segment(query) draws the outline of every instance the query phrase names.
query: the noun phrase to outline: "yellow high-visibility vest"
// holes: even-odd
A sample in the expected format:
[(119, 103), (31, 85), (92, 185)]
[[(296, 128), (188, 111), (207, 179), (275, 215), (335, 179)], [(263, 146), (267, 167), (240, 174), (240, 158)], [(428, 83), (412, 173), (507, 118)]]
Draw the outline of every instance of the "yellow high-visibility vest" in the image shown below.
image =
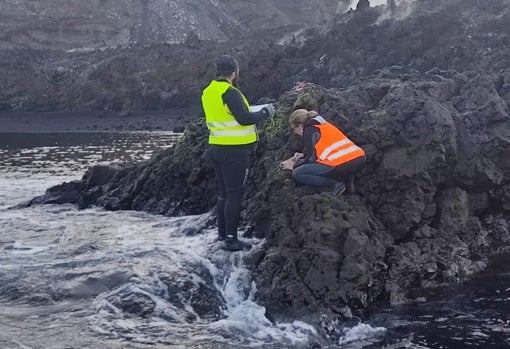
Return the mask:
[[(255, 125), (242, 125), (238, 123), (227, 106), (223, 101), (222, 96), (229, 88), (236, 88), (226, 81), (221, 81), (213, 80), (204, 90), (201, 98), (207, 126), (210, 132), (209, 139), (209, 144), (228, 145), (240, 145), (253, 143), (258, 140), (257, 132)], [(250, 107), (248, 102), (244, 95), (238, 89), (248, 109)]]

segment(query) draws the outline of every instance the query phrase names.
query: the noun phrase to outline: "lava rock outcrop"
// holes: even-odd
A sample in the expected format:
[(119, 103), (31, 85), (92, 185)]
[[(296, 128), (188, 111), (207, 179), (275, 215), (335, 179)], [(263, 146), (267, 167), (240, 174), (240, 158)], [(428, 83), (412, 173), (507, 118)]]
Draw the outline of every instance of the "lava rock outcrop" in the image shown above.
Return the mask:
[[(247, 235), (266, 239), (265, 249), (248, 263), (257, 285), (257, 297), (275, 319), (302, 318), (317, 322), (330, 318), (361, 313), (367, 305), (376, 301), (399, 303), (420, 299), (423, 289), (457, 282), (484, 268), (490, 256), (510, 251), (510, 74), (460, 73), (435, 69), (423, 74), (384, 74), (369, 81), (343, 88), (329, 88), (307, 83), (303, 89), (288, 91), (280, 97), (277, 115), (263, 125), (248, 181), (243, 214)], [(109, 209), (134, 209), (169, 215), (198, 214), (210, 211), (215, 205), (214, 173), (207, 161), (207, 131), (202, 120), (187, 128), (183, 137), (172, 149), (164, 151), (146, 163), (119, 168), (98, 167), (90, 169), (82, 180), (54, 187), (30, 204), (60, 202), (67, 198), (83, 207), (99, 205)], [(278, 163), (300, 149), (300, 141), (288, 128), (287, 117), (295, 108), (312, 108), (340, 127), (367, 152), (367, 164), (357, 177), (357, 195), (339, 197), (304, 186), (295, 185), (289, 174), (280, 169)]]

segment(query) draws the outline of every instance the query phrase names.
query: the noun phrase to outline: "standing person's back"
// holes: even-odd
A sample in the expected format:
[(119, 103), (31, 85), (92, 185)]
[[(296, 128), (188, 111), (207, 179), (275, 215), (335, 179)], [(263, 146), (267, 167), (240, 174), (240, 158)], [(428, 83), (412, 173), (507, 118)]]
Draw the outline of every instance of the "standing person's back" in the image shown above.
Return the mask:
[(244, 187), (250, 164), (250, 156), (258, 139), (255, 123), (274, 114), (274, 107), (269, 105), (258, 112), (249, 112), (250, 106), (246, 98), (239, 89), (234, 86), (239, 74), (239, 67), (237, 61), (231, 56), (225, 55), (220, 57), (215, 61), (216, 77), (204, 90), (202, 96), (202, 103), (209, 132), (210, 158), (215, 168), (216, 178), (219, 188), (219, 194), (217, 204), (218, 240), (226, 242), (226, 248), (234, 251), (250, 247), (238, 240), (237, 233)]

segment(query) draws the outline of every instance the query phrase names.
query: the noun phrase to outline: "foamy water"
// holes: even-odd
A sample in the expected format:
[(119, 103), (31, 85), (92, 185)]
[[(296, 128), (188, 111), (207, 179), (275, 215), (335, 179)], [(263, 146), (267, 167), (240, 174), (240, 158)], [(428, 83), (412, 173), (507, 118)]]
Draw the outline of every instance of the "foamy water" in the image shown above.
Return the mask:
[(136, 135), (61, 135), (26, 135), (17, 143), (12, 136), (0, 140), (0, 348), (243, 348), (308, 348), (312, 347), (354, 349), (501, 348), (510, 347), (510, 285), (510, 268), (443, 293), (423, 304), (375, 309), (367, 320), (332, 324), (328, 334), (298, 319), (279, 324), (270, 321), (263, 306), (257, 303), (255, 285), (243, 261), (246, 256), (263, 248), (264, 240), (246, 240), (253, 245), (251, 252), (226, 252), (214, 240), (216, 232), (208, 226), (209, 214), (174, 218), (129, 211), (109, 212), (99, 208), (80, 210), (71, 205), (49, 205), (20, 208), (12, 207), (41, 194), (50, 186), (80, 178), (88, 166), (115, 161), (144, 161), (160, 149), (168, 148), (173, 141), (164, 134)]
[[(99, 342), (101, 348), (158, 346), (165, 347), (278, 347), (282, 345), (305, 345), (316, 333), (312, 327), (302, 322), (275, 324), (266, 319), (265, 309), (254, 301), (255, 286), (243, 262), (244, 252), (227, 252), (213, 242), (217, 232), (205, 228), (209, 215), (172, 218), (131, 211), (110, 212), (97, 208), (78, 210), (73, 205), (49, 205), (19, 208), (13, 206), (43, 193), (46, 188), (64, 181), (79, 179), (89, 165), (110, 162), (113, 154), (132, 154), (128, 161), (141, 161), (151, 156), (158, 146), (153, 136), (144, 149), (143, 143), (126, 140), (99, 146), (88, 144), (64, 144), (16, 147), (11, 144), (0, 151), (0, 299), (2, 305), (0, 312), (0, 348), (55, 348), (66, 347), (97, 348)], [(252, 253), (261, 248), (263, 241), (251, 239)], [(163, 148), (169, 146), (164, 137), (160, 141)]]

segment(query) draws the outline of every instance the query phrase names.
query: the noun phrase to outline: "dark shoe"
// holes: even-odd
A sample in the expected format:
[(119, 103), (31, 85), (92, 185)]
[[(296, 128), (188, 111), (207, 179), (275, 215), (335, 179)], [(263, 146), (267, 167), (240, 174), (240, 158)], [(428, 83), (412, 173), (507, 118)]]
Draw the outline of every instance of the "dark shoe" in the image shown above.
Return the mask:
[(350, 176), (349, 176), (345, 182), (346, 186), (346, 190), (347, 194), (352, 195), (356, 194), (355, 193), (355, 191), (354, 176), (352, 175)]
[(224, 234), (218, 233), (218, 235), (213, 241), (213, 243), (217, 242), (221, 242), (226, 240), (226, 235)]
[(251, 249), (251, 244), (243, 242), (237, 239), (227, 239), (225, 242), (224, 249), (228, 251), (236, 251), (247, 250)]
[(340, 182), (338, 182), (335, 186), (333, 190), (334, 195), (336, 196), (340, 196), (346, 189), (344, 184)]

